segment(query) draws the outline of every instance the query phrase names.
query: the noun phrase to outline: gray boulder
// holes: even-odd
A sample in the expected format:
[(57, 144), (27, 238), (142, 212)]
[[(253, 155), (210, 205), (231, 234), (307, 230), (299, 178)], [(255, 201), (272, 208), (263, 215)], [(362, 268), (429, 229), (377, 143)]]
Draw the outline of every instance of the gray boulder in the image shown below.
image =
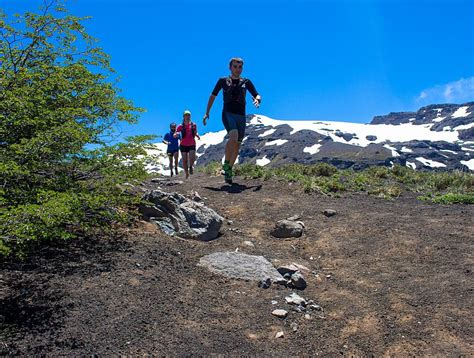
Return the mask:
[(143, 196), (145, 203), (141, 204), (140, 211), (147, 219), (154, 222), (168, 235), (174, 235), (188, 239), (194, 239), (202, 241), (208, 241), (217, 238), (224, 219), (213, 210), (202, 204), (189, 199), (177, 193), (169, 193), (159, 190), (152, 190)]
[(212, 272), (228, 277), (246, 280), (259, 281), (263, 280), (267, 282), (267, 278), (274, 282), (281, 282), (283, 278), (271, 263), (262, 256), (257, 256), (234, 252), (217, 252), (205, 256), (200, 259), (198, 266), (205, 267), (209, 269)]
[(277, 238), (284, 238), (301, 237), (303, 232), (304, 225), (300, 222), (298, 222), (287, 220), (279, 220), (276, 224), (270, 233), (273, 236)]

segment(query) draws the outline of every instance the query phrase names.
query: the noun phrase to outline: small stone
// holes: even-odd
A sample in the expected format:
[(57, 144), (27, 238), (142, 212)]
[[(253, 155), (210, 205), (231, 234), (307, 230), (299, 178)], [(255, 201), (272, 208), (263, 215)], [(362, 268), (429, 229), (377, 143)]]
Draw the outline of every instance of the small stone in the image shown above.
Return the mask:
[(299, 271), (308, 272), (311, 270), (307, 267), (303, 265), (293, 262), (291, 265), (296, 267)]
[(197, 191), (193, 191), (191, 194), (191, 199), (197, 202), (202, 202), (203, 200), (202, 198)]
[(303, 232), (303, 226), (299, 223), (293, 221), (285, 220), (279, 220), (275, 225), (275, 226), (270, 233), (273, 236), (277, 238), (292, 238), (301, 237)]
[(327, 277), (325, 278), (329, 279), (333, 276), (329, 274), (325, 276)]
[(269, 278), (267, 278), (262, 280), (258, 283), (258, 287), (265, 289), (268, 289), (271, 285), (271, 279)]
[(313, 260), (314, 260), (313, 256), (312, 256), (308, 259)]
[(274, 300), (273, 301), (272, 299), (271, 304), (274, 305), (278, 304), (278, 301)]
[(291, 304), (297, 305), (306, 306), (306, 300), (297, 294), (295, 293), (293, 293), (289, 296), (285, 297), (285, 299), (286, 303)]
[(296, 221), (296, 223), (300, 224), (304, 229), (305, 227), (305, 225), (303, 221)]
[(252, 243), (254, 242), (248, 241), (244, 241), (243, 244), (249, 247), (253, 247), (256, 246)]
[(297, 266), (293, 264), (289, 264), (291, 265), (287, 265), (279, 266), (277, 269), (278, 272), (285, 277), (286, 274), (289, 274), (290, 276), (299, 270)]
[(272, 310), (272, 315), (273, 315), (280, 318), (285, 318), (288, 314), (289, 313), (285, 310), (281, 309), (277, 309), (273, 311)]
[(290, 217), (286, 219), (288, 220), (291, 221), (296, 221), (300, 219), (301, 217), (301, 216), (297, 214)]
[(292, 286), (298, 289), (304, 290), (307, 286), (307, 284), (303, 276), (300, 272), (295, 272), (295, 273), (291, 275), (291, 282)]
[(227, 224), (230, 225), (234, 224), (233, 223), (233, 221), (232, 220), (228, 220)]
[(306, 320), (311, 320), (312, 318), (310, 314), (305, 314), (305, 316), (304, 316)]
[(284, 337), (284, 332), (282, 331), (280, 331), (276, 333), (275, 338), (280, 338)]
[(316, 304), (313, 304), (308, 307), (311, 309), (319, 311), (322, 311), (322, 307), (321, 306)]
[(293, 332), (297, 332), (298, 328), (298, 327), (297, 323), (293, 322), (294, 323), (290, 323), (292, 324), (290, 325), (293, 331)]
[(331, 209), (325, 209), (323, 212), (323, 214), (327, 217), (331, 217), (337, 214), (337, 212), (335, 210)]

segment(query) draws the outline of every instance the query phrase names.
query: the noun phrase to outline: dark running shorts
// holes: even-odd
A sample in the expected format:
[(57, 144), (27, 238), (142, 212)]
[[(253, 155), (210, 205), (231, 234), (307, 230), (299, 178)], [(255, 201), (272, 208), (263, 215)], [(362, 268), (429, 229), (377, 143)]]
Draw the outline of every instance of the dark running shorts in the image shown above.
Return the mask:
[(195, 145), (191, 146), (180, 145), (180, 151), (184, 153), (187, 153), (191, 151), (195, 151), (196, 150), (196, 146)]
[(232, 113), (228, 112), (223, 112), (222, 115), (222, 119), (224, 126), (228, 133), (232, 130), (237, 130), (238, 132), (238, 141), (241, 142), (244, 138), (245, 134), (246, 120), (246, 116)]
[(175, 150), (167, 151), (167, 155), (169, 156), (173, 156), (174, 154), (179, 152), (178, 148), (177, 150)]

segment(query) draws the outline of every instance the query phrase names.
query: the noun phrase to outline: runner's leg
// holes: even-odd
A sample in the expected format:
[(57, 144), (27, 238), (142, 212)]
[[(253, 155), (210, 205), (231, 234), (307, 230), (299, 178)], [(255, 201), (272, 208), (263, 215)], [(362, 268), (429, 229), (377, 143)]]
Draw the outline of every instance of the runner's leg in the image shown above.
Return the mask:
[(178, 175), (178, 169), (179, 155), (179, 151), (178, 151), (173, 154), (174, 158), (175, 168), (175, 174)]
[(195, 150), (191, 150), (189, 153), (189, 163), (190, 173), (193, 174), (193, 168), (195, 160), (196, 154), (195, 155)]
[(181, 152), (182, 154), (182, 162), (185, 173), (185, 177), (188, 178), (189, 176), (189, 174), (188, 169), (189, 171), (188, 162), (188, 152)]

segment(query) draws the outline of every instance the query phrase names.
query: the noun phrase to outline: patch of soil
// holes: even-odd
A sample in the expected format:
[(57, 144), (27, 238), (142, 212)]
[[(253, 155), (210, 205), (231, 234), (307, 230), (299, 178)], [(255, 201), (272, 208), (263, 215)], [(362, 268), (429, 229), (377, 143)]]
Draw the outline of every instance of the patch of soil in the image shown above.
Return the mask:
[[(360, 194), (347, 194), (340, 198), (304, 194), (297, 185), (278, 181), (238, 180), (240, 185), (225, 186), (221, 177), (210, 177), (198, 172), (183, 184), (165, 188), (186, 194), (196, 189), (207, 204), (226, 218), (221, 237), (211, 242), (188, 241), (165, 236), (149, 223), (144, 222), (121, 238), (106, 240), (79, 240), (60, 246), (44, 248), (23, 263), (4, 263), (0, 270), (0, 355), (118, 355), (154, 354), (188, 356), (231, 355), (283, 356), (350, 355), (419, 355), (456, 356), (473, 354), (472, 248), (474, 207), (461, 205), (442, 206), (418, 201), (409, 193), (392, 202)], [(293, 290), (275, 284), (265, 290), (257, 287), (257, 282), (240, 281), (218, 276), (197, 265), (199, 258), (214, 251), (237, 251), (264, 256), (276, 265), (295, 262), (311, 269), (305, 276), (309, 286), (298, 294), (322, 306), (323, 312), (311, 312), (311, 320), (305, 319), (303, 313), (293, 312), (283, 299)], [(299, 213), (306, 227), (302, 238), (282, 240), (271, 237), (269, 233), (276, 221)], [(289, 310), (288, 318), (280, 319), (270, 313), (277, 308)], [(339, 214), (328, 218), (321, 213), (326, 208), (336, 209)], [(284, 331), (284, 338), (274, 338), (278, 331)], [(243, 244), (248, 240), (253, 242), (254, 248)], [(150, 188), (159, 184), (147, 183)]]

